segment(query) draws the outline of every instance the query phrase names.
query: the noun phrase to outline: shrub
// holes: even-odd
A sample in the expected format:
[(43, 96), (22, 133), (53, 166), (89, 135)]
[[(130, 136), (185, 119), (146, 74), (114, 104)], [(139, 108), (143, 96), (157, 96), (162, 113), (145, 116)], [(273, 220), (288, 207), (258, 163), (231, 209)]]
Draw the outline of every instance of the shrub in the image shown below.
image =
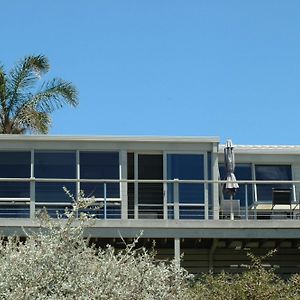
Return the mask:
[(273, 269), (265, 269), (263, 266), (263, 260), (273, 255), (277, 251), (273, 250), (260, 258), (248, 253), (252, 262), (248, 270), (247, 270), (241, 274), (233, 274), (223, 273), (215, 275), (211, 274), (204, 274), (191, 290), (191, 297), (195, 299), (234, 300), (283, 300), (300, 299), (300, 276), (297, 274), (293, 275), (288, 281), (285, 281), (276, 275)]
[(90, 225), (91, 219), (87, 214), (80, 212), (91, 204), (91, 200), (81, 198), (70, 211), (66, 210), (65, 215), (66, 219), (61, 218), (57, 220), (51, 219), (45, 212), (40, 215), (41, 229), (38, 233), (27, 233), (26, 241), (22, 241), (16, 237), (11, 237), (6, 240), (2, 239), (0, 245), (0, 299), (99, 299), (130, 299), (134, 300), (145, 299), (188, 299), (187, 293), (189, 281), (191, 277), (185, 270), (179, 267), (175, 260), (169, 263), (155, 261), (154, 254), (148, 252), (143, 248), (135, 249), (136, 240), (131, 244), (126, 246), (124, 250), (116, 251), (111, 245), (104, 249), (98, 249), (94, 246), (90, 246), (88, 241), (83, 235), (84, 227)]

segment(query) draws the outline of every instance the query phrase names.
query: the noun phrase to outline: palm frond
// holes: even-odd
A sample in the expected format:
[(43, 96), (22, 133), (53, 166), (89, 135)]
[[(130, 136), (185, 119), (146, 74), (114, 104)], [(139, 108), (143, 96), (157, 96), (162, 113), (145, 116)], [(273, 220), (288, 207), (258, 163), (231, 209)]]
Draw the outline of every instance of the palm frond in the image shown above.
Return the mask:
[(78, 105), (78, 92), (76, 88), (72, 84), (61, 79), (55, 78), (49, 82), (45, 83), (42, 87), (41, 91), (32, 96), (30, 100), (29, 99), (27, 103), (36, 107), (37, 110), (44, 112), (50, 113), (66, 104), (70, 105), (74, 107)]
[(49, 127), (51, 124), (51, 119), (48, 113), (42, 112), (36, 110), (35, 107), (29, 105), (29, 106), (24, 107), (23, 110), (19, 111), (18, 116), (14, 121), (12, 129), (12, 133), (25, 133), (26, 131), (30, 131), (31, 133), (46, 134), (48, 133)]
[(1, 110), (4, 111), (6, 110), (6, 77), (5, 73), (4, 68), (1, 64), (0, 67), (0, 100)]
[(35, 56), (27, 56), (22, 60), (13, 68), (9, 74), (8, 83), (9, 81), (8, 90), (8, 97), (9, 101), (8, 108), (11, 111), (14, 106), (22, 97), (20, 97), (24, 92), (34, 86), (34, 85), (43, 73), (45, 73), (49, 70), (50, 66), (48, 60), (45, 56), (41, 55)]

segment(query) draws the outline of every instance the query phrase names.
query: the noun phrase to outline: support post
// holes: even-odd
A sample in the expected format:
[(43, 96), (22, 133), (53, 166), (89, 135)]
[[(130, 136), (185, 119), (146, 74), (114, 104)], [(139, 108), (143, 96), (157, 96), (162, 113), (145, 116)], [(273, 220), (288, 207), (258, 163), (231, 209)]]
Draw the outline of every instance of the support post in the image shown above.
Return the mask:
[[(121, 194), (121, 219), (128, 219), (128, 183), (126, 182), (121, 182), (120, 186)], [(126, 150), (122, 150), (120, 154), (120, 171), (121, 179), (127, 179), (127, 152)]]
[(176, 263), (178, 266), (179, 268), (180, 266), (180, 238), (174, 238), (174, 257), (176, 261)]
[(106, 182), (104, 182), (104, 219), (107, 219), (107, 189)]
[(245, 184), (245, 219), (248, 220), (248, 186), (249, 185)]
[(76, 187), (76, 195), (75, 199), (78, 200), (80, 193), (80, 154), (78, 149), (76, 152), (76, 180), (77, 178)]
[(179, 179), (174, 179), (173, 193), (174, 197), (174, 219), (177, 220), (179, 219), (179, 183)]
[[(213, 201), (213, 218), (214, 220), (218, 220), (219, 218), (219, 212), (220, 208), (219, 201), (219, 184), (217, 183), (213, 183), (212, 193)], [(213, 144), (213, 149), (211, 157), (212, 169), (212, 178), (215, 182), (216, 181), (219, 179), (218, 158), (218, 144), (216, 143)]]
[(31, 160), (30, 177), (30, 218), (33, 219), (35, 218), (35, 186), (34, 169), (34, 150), (31, 150)]
[(214, 254), (217, 247), (218, 241), (218, 239), (213, 239), (212, 245), (209, 251), (209, 272), (213, 273), (214, 263), (213, 265), (214, 259)]
[[(134, 219), (138, 219), (138, 192), (139, 186), (138, 188), (138, 183), (136, 180), (134, 183)], [(138, 180), (139, 176), (138, 178), (138, 154), (136, 153), (134, 153), (134, 179), (137, 180)]]

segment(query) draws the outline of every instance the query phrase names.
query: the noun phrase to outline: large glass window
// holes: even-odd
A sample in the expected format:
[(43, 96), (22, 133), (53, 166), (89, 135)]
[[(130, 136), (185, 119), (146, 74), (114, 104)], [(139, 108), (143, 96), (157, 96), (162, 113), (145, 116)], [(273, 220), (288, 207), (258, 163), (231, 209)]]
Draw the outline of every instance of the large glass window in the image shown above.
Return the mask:
[[(153, 218), (158, 219), (163, 218), (163, 183), (138, 183), (138, 195), (139, 213), (138, 211), (139, 218)], [(138, 154), (138, 179), (143, 180), (163, 180), (163, 154)]]
[[(236, 164), (234, 172), (237, 180), (252, 180), (252, 173), (251, 164)], [(234, 196), (235, 199), (239, 199), (240, 200), (240, 204), (241, 206), (245, 206), (245, 184), (239, 184), (239, 188), (237, 190), (235, 195)], [(251, 205), (253, 201), (253, 188), (251, 184), (249, 185), (248, 183), (247, 187), (248, 205)], [(224, 164), (219, 165), (220, 179), (222, 180), (226, 180), (226, 176), (227, 176)], [(228, 199), (231, 197), (227, 194), (223, 192), (224, 198), (224, 199)]]
[(53, 152), (47, 151), (36, 151), (34, 158), (34, 176), (37, 178), (60, 178), (71, 179), (76, 178), (76, 151), (61, 151), (57, 152), (57, 151)]
[[(167, 179), (174, 180), (172, 179), (191, 180), (204, 180), (204, 159), (203, 155), (195, 154), (167, 154)], [(185, 183), (181, 183), (179, 186), (179, 203), (204, 203), (204, 184)], [(169, 184), (168, 189), (168, 202), (173, 204), (174, 200), (173, 189), (173, 184)]]
[[(30, 178), (30, 174), (31, 156), (30, 152), (0, 151), (0, 178)], [(13, 181), (9, 182), (0, 182), (0, 198), (30, 198), (30, 186), (29, 182), (16, 182)]]
[[(37, 178), (46, 178), (53, 179), (51, 178), (64, 179), (76, 179), (76, 151), (36, 151), (34, 157), (34, 176)], [(71, 202), (71, 200), (66, 194), (62, 188), (65, 187), (76, 197), (76, 182), (36, 182), (36, 202)]]
[[(255, 165), (255, 172), (256, 180), (292, 180), (291, 170), (291, 166), (289, 165)], [(272, 188), (289, 188), (292, 186), (289, 184), (257, 184), (257, 200), (260, 201), (272, 201)]]
[[(80, 179), (120, 179), (119, 168), (119, 152), (92, 152), (84, 151), (80, 153)], [(82, 182), (79, 189), (83, 190), (86, 196), (94, 196), (97, 198), (104, 198), (104, 184), (95, 182), (96, 183), (86, 183)], [(107, 198), (120, 198), (120, 192), (119, 183), (106, 183), (106, 192)]]

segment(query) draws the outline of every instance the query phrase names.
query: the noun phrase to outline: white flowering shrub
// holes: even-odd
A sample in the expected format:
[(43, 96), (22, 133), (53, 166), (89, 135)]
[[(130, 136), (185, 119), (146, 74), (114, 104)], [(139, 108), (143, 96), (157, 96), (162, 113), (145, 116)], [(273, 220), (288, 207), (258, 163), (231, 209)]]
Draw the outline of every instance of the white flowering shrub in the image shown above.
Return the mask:
[(252, 263), (246, 271), (241, 274), (231, 274), (225, 273), (215, 274), (204, 274), (191, 290), (191, 298), (197, 300), (207, 299), (222, 300), (300, 300), (300, 274), (293, 274), (288, 280), (284, 280), (274, 273), (274, 269), (265, 269), (262, 262), (269, 257), (273, 255), (277, 251), (273, 250), (261, 257), (257, 257), (250, 253), (248, 254), (252, 262)]
[(26, 241), (22, 241), (16, 237), (1, 240), (0, 247), (0, 299), (83, 299), (130, 299), (134, 300), (161, 299), (190, 299), (187, 294), (189, 287), (190, 275), (174, 261), (168, 263), (155, 261), (154, 254), (148, 252), (143, 248), (135, 249), (136, 240), (133, 244), (127, 245), (125, 249), (116, 251), (111, 245), (104, 249), (98, 249), (90, 245), (83, 235), (84, 227), (91, 221), (90, 217), (80, 211), (91, 204), (90, 200), (82, 198), (74, 206), (72, 210), (65, 212), (67, 219), (52, 220), (43, 212), (40, 218), (41, 222), (41, 231), (37, 233), (27, 233)]

